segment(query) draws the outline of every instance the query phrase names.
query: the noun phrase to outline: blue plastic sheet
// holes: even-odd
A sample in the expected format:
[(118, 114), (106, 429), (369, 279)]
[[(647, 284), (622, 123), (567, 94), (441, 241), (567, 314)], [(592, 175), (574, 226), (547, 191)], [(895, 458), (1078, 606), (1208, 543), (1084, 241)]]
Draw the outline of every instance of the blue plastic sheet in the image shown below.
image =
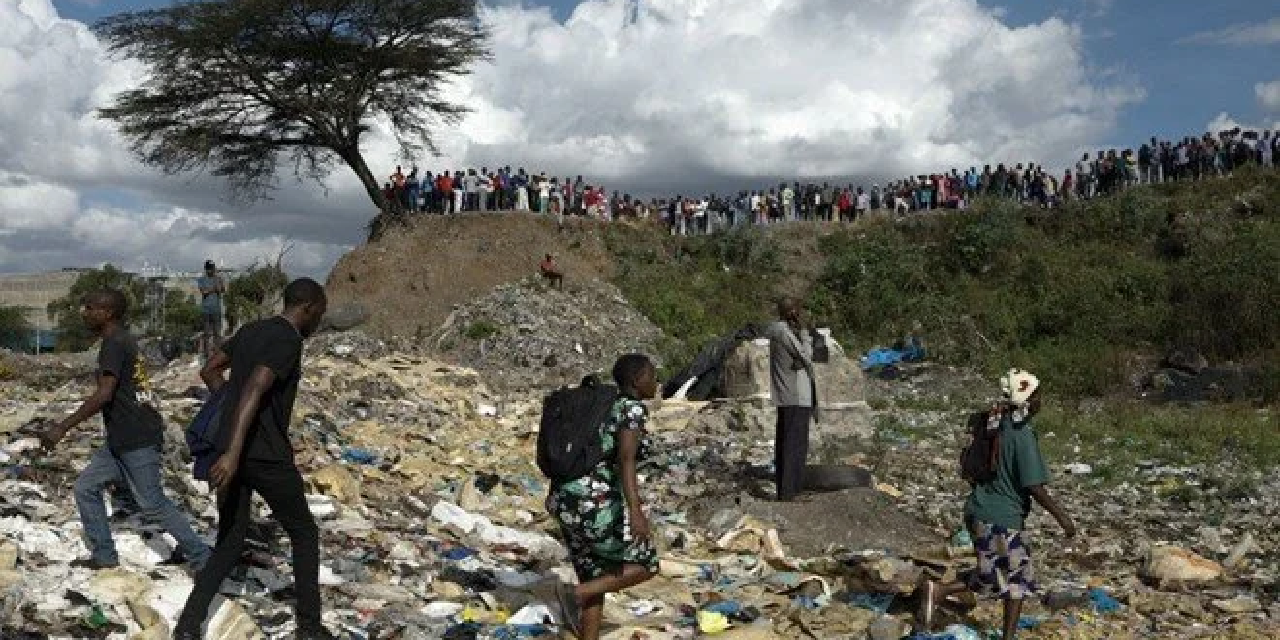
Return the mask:
[(870, 610), (882, 614), (886, 614), (896, 598), (893, 594), (869, 593), (861, 593), (847, 592), (836, 596), (836, 599), (847, 604)]
[(372, 465), (377, 463), (378, 457), (376, 454), (368, 450), (356, 447), (347, 447), (343, 452), (343, 459), (347, 462), (354, 464)]
[(738, 615), (742, 610), (742, 606), (736, 601), (729, 600), (715, 603), (702, 607), (703, 610), (715, 612), (730, 617)]
[(441, 555), (444, 559), (452, 561), (460, 561), (476, 555), (476, 551), (469, 548), (459, 546), (446, 549)]
[(1099, 614), (1107, 614), (1116, 612), (1120, 610), (1122, 606), (1117, 600), (1108, 594), (1104, 589), (1094, 587), (1089, 590), (1089, 597), (1094, 611)]

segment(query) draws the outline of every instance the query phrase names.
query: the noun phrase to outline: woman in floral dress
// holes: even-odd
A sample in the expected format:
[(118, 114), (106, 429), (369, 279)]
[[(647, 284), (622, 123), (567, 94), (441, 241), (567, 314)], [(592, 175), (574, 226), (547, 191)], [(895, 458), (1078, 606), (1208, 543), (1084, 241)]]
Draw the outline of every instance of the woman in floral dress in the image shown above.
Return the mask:
[(600, 634), (605, 594), (622, 590), (648, 580), (659, 571), (657, 555), (650, 538), (650, 526), (640, 501), (636, 469), (637, 463), (648, 455), (650, 447), (645, 431), (647, 410), (642, 400), (654, 397), (657, 390), (656, 369), (645, 355), (632, 354), (621, 357), (612, 370), (620, 394), (600, 430), (604, 458), (588, 475), (553, 488), (547, 500), (548, 509), (558, 522), (579, 581), (575, 588), (564, 587), (557, 593), (568, 625), (582, 640), (596, 640)]

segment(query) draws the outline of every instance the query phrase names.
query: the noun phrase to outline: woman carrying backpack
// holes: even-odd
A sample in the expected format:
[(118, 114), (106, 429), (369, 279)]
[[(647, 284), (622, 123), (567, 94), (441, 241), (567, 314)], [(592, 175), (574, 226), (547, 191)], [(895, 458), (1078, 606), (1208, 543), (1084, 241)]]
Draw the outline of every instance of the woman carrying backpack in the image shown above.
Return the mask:
[(555, 486), (547, 499), (547, 509), (558, 522), (579, 582), (576, 587), (560, 586), (556, 591), (566, 623), (579, 639), (594, 640), (599, 637), (603, 618), (604, 595), (638, 585), (656, 575), (659, 566), (656, 550), (650, 538), (650, 526), (639, 497), (637, 463), (648, 456), (651, 448), (645, 430), (648, 415), (643, 400), (653, 398), (657, 392), (656, 369), (647, 356), (631, 353), (618, 359), (611, 372), (620, 392), (600, 430), (604, 457), (587, 476)]

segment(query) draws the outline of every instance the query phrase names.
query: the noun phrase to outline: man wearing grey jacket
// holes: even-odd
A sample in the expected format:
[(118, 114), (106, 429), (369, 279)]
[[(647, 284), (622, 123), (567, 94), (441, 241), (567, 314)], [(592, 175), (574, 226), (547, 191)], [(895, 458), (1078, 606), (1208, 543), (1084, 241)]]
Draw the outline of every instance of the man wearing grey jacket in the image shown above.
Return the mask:
[(817, 398), (810, 343), (806, 342), (801, 323), (801, 305), (796, 298), (786, 298), (778, 304), (780, 320), (768, 326), (766, 334), (770, 341), (770, 371), (772, 400), (777, 409), (777, 419), (775, 431), (775, 476), (777, 500), (790, 501), (802, 491), (807, 456), (810, 422), (816, 419)]

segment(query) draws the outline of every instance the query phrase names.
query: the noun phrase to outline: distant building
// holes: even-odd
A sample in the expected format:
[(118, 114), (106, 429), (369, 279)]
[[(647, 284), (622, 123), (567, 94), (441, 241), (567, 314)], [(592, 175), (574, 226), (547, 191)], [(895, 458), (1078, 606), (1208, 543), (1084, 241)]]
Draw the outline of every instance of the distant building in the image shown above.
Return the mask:
[[(18, 307), (25, 310), (28, 323), (37, 333), (24, 340), (9, 336), (0, 336), (5, 346), (13, 348), (35, 349), (38, 343), (41, 350), (52, 348), (56, 338), (54, 321), (48, 315), (47, 308), (50, 303), (67, 295), (76, 280), (87, 268), (70, 267), (55, 271), (25, 274), (0, 274), (0, 306)], [(159, 286), (161, 291), (181, 291), (198, 299), (200, 294), (195, 280), (204, 273), (177, 271), (143, 265), (142, 269), (131, 273), (134, 277), (144, 279)], [(219, 270), (225, 279), (230, 280), (234, 272)], [(145, 300), (139, 302), (146, 304), (152, 301)]]
[(27, 321), (33, 328), (44, 331), (50, 331), (54, 328), (53, 321), (48, 317), (47, 306), (56, 299), (66, 296), (74, 282), (85, 269), (69, 268), (58, 271), (32, 274), (0, 274), (0, 306), (20, 307), (26, 310)]

